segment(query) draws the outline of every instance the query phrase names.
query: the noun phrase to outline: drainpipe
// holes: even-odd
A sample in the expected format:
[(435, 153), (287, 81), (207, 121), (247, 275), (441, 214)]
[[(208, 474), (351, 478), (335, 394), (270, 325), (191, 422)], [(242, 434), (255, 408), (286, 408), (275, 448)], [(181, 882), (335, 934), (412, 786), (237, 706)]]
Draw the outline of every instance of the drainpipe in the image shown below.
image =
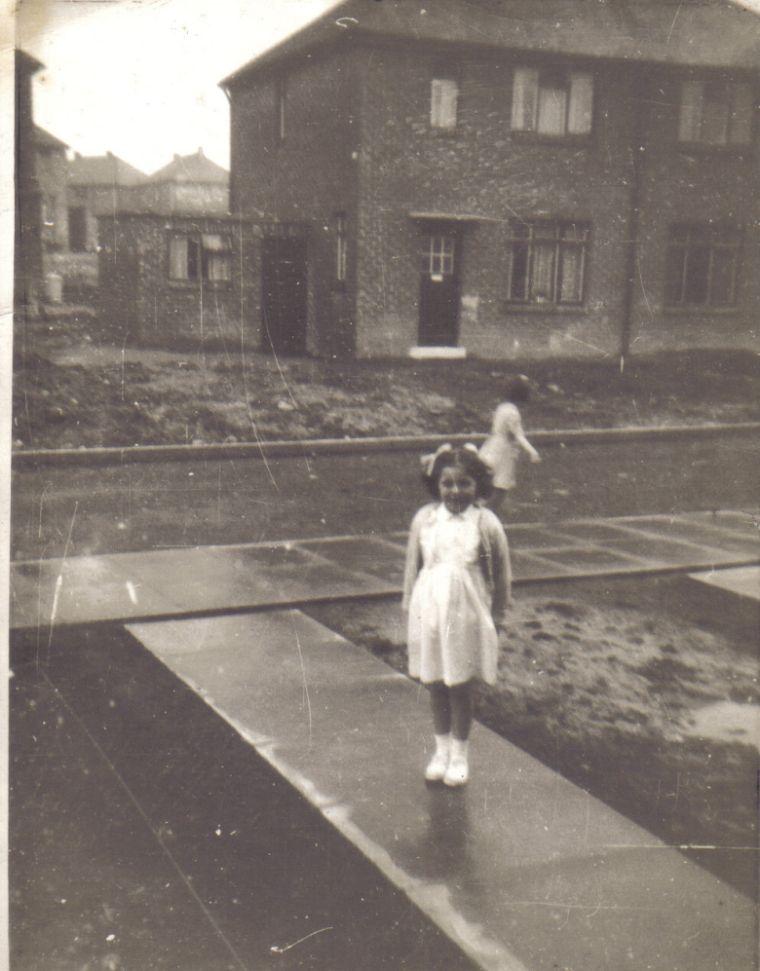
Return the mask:
[(638, 274), (638, 242), (640, 226), (641, 179), (646, 147), (644, 143), (644, 99), (642, 95), (642, 86), (639, 78), (632, 78), (631, 89), (635, 92), (633, 106), (633, 131), (631, 145), (632, 160), (631, 169), (631, 184), (629, 198), (629, 209), (626, 230), (626, 275), (623, 293), (622, 320), (620, 342), (620, 372), (624, 370), (626, 359), (630, 352), (630, 345), (636, 281)]

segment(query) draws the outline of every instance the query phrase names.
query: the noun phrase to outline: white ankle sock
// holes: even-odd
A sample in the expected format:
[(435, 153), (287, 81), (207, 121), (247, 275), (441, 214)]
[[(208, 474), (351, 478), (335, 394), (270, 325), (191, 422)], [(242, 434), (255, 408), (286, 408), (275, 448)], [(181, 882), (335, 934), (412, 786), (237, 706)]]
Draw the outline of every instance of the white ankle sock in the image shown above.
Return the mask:
[(463, 740), (452, 736), (451, 741), (451, 758), (461, 758), (466, 760), (468, 755), (468, 740)]
[(451, 735), (447, 734), (439, 735), (437, 734), (434, 736), (435, 740), (435, 755), (439, 755), (447, 758), (450, 752), (451, 740)]

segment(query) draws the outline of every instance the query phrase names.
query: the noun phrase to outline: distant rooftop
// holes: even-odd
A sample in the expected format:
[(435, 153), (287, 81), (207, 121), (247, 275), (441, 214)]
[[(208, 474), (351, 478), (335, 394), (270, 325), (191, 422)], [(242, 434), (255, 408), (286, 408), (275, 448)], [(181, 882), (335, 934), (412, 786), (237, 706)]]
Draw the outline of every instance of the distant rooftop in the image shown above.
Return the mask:
[(58, 138), (36, 124), (34, 127), (34, 138), (36, 146), (43, 149), (66, 150), (69, 146)]
[(69, 184), (86, 186), (111, 185), (130, 186), (144, 183), (148, 178), (145, 174), (110, 152), (99, 156), (83, 156), (78, 153), (69, 163), (68, 180)]
[(660, 63), (681, 66), (716, 67), (757, 70), (760, 66), (760, 16), (730, 0), (509, 0), (430, 0), (426, 3), (409, 0), (345, 0), (295, 34), (242, 66), (222, 81), (223, 86), (242, 82), (250, 75), (291, 55), (305, 55), (310, 50), (330, 43), (345, 44), (351, 40), (391, 38), (572, 55), (594, 58)]
[(176, 154), (171, 162), (150, 176), (149, 181), (153, 183), (164, 183), (168, 182), (183, 183), (210, 183), (227, 185), (229, 180), (229, 172), (205, 156), (200, 147), (196, 153), (184, 156)]

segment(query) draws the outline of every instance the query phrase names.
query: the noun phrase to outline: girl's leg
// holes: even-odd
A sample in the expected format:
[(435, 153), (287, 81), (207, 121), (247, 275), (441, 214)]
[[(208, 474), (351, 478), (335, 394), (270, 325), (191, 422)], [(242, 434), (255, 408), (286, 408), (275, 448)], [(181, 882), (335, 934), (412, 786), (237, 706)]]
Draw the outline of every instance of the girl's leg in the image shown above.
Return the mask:
[(434, 726), (435, 735), (448, 735), (451, 731), (452, 716), (450, 698), (450, 689), (442, 682), (434, 682), (429, 685), (431, 708)]
[(429, 685), (431, 707), (433, 718), (435, 737), (435, 751), (425, 771), (425, 778), (429, 781), (438, 782), (443, 780), (448, 767), (450, 753), (451, 709), (449, 690), (441, 681)]
[(468, 740), (470, 732), (472, 719), (472, 701), (471, 682), (454, 686), (450, 689), (451, 709), (452, 735), (450, 759), (443, 779), (444, 783), (450, 786), (462, 786), (468, 781), (469, 774), (468, 761)]
[(453, 736), (458, 740), (467, 741), (470, 733), (472, 718), (472, 701), (471, 682), (467, 682), (449, 688), (451, 715), (451, 728)]

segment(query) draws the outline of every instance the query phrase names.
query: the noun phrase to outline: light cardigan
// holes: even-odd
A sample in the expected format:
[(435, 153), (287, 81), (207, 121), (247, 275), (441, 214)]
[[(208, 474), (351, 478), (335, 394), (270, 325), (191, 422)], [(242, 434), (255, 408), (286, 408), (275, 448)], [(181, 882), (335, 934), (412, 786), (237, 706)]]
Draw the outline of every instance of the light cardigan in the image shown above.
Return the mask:
[[(494, 513), (486, 508), (477, 507), (478, 524), (481, 551), (480, 564), (491, 599), (491, 612), (496, 628), (505, 627), (507, 609), (511, 602), (511, 566), (507, 540), (503, 526)], [(423, 561), (420, 540), (422, 528), (434, 523), (440, 503), (431, 503), (422, 507), (413, 518), (407, 546), (402, 605), (404, 609), (408, 609), (413, 588)]]

